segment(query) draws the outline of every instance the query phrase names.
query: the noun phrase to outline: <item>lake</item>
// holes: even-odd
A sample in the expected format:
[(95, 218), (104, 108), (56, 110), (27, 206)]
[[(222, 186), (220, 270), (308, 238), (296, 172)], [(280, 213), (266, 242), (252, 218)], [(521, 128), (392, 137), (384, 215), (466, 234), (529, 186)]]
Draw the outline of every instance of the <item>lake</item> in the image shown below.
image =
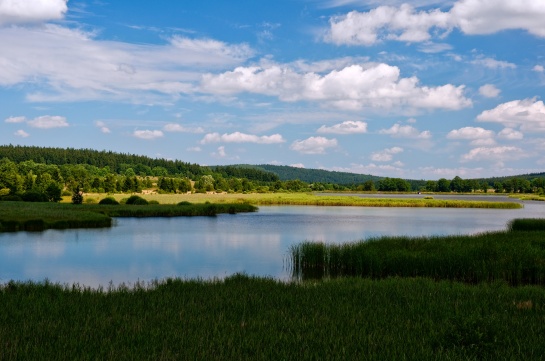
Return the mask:
[(545, 218), (545, 203), (526, 201), (524, 209), (508, 210), (478, 209), (341, 207), (287, 206), (260, 207), (259, 212), (233, 215), (220, 215), (216, 217), (136, 218), (117, 218), (114, 227), (106, 229), (50, 230), (43, 232), (0, 233), (0, 283), (15, 280), (50, 281), (70, 285), (74, 283), (92, 287), (147, 282), (168, 277), (197, 278), (222, 278), (237, 272), (244, 272), (250, 275), (268, 276), (280, 279), (289, 279), (289, 271), (283, 266), (290, 246), (306, 240), (341, 243), (386, 235), (426, 235), (471, 234), (505, 229), (507, 222), (515, 218)]

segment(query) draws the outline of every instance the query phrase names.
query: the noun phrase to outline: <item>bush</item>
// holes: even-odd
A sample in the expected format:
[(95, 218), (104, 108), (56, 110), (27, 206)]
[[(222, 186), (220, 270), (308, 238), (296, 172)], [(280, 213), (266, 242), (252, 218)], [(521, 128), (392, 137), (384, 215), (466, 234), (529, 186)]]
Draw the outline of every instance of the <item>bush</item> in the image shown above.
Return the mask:
[(7, 195), (0, 197), (0, 201), (23, 201), (23, 199), (18, 195)]
[(99, 204), (102, 205), (119, 205), (119, 202), (112, 197), (107, 197), (99, 201)]
[(156, 200), (150, 200), (148, 203), (148, 204), (153, 205), (157, 205), (160, 203)]
[(131, 205), (147, 205), (149, 204), (148, 201), (141, 197), (136, 195), (133, 195), (127, 199), (126, 204)]
[(192, 203), (187, 201), (184, 201), (180, 202), (176, 205), (181, 206), (185, 206), (192, 205)]
[(23, 201), (28, 202), (49, 202), (49, 200), (48, 196), (44, 193), (33, 191), (28, 191), (24, 193), (23, 193), (21, 197)]

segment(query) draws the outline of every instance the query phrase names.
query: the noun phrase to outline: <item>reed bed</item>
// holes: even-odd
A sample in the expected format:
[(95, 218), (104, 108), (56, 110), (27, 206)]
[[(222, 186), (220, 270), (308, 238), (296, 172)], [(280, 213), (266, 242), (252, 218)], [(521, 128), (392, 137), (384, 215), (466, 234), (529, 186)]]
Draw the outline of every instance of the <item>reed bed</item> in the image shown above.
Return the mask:
[[(217, 204), (226, 203), (247, 203), (259, 206), (277, 205), (322, 206), (345, 206), (368, 207), (429, 207), (452, 208), (484, 208), (507, 209), (518, 209), (523, 207), (522, 203), (514, 202), (476, 201), (427, 199), (419, 198), (410, 199), (400, 198), (388, 198), (387, 195), (383, 198), (365, 198), (354, 196), (330, 196), (305, 193), (273, 193), (231, 194), (226, 193), (222, 194), (158, 194), (142, 195), (141, 197), (149, 201), (151, 200), (156, 201), (162, 204), (175, 204), (183, 201), (187, 201), (193, 203), (202, 203), (209, 202)], [(118, 202), (127, 196), (118, 194), (119, 195), (112, 195)], [(92, 195), (98, 198), (104, 197), (107, 195)]]
[(221, 213), (228, 213), (233, 214), (243, 212), (253, 212), (257, 210), (255, 206), (248, 204), (214, 204), (208, 203), (198, 204), (162, 205), (153, 204), (145, 205), (109, 205), (87, 204), (80, 205), (48, 203), (2, 202), (0, 206), (0, 232), (27, 231), (42, 231), (48, 229), (89, 228), (110, 227), (112, 223), (112, 217), (165, 217), (188, 216), (214, 216)]
[[(294, 278), (310, 279), (326, 277), (353, 276), (377, 279), (392, 277), (426, 277), (436, 280), (450, 280), (474, 284), (501, 280), (511, 285), (545, 285), (545, 230), (516, 231), (493, 232), (470, 236), (418, 237), (384, 237), (343, 244), (332, 244), (309, 242), (303, 242), (290, 248), (290, 263)], [(522, 228), (517, 221), (514, 228)], [(531, 226), (523, 226), (527, 229)]]
[(9, 283), (0, 288), (0, 360), (98, 359), (103, 360), (168, 359), (191, 360), (513, 360), (540, 360), (545, 353), (545, 345), (542, 338), (545, 333), (545, 290), (541, 287), (526, 287), (512, 288), (501, 282), (476, 286), (423, 279), (388, 279), (379, 281), (354, 278), (298, 284), (236, 275), (221, 281), (167, 280), (148, 287), (140, 285), (106, 290), (92, 290), (74, 286), (61, 286), (48, 283)]

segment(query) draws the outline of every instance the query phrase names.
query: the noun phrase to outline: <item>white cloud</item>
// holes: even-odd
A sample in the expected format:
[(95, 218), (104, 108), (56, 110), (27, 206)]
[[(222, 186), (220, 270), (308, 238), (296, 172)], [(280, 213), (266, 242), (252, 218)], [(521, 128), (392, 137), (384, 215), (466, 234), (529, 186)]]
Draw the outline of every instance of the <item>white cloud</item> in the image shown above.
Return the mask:
[(542, 73), (545, 72), (545, 70), (544, 66), (540, 65), (535, 65), (532, 70), (536, 72)]
[(421, 11), (417, 11), (414, 7), (405, 3), (398, 6), (379, 6), (369, 11), (364, 12), (352, 11), (345, 15), (330, 17), (330, 25), (323, 40), (336, 44), (359, 45), (369, 46), (384, 40), (394, 40), (408, 42), (427, 42), (435, 36), (440, 38), (444, 37), (455, 28), (468, 35), (489, 34), (511, 29), (523, 29), (536, 36), (545, 37), (545, 2), (532, 0), (504, 0), (500, 1), (484, 0), (458, 0), (448, 12), (443, 12), (439, 8)]
[(221, 158), (225, 158), (227, 155), (226, 151), (224, 146), (220, 146), (216, 149), (218, 150), (214, 153), (212, 153), (212, 157), (213, 156)]
[(164, 135), (163, 131), (157, 130), (136, 130), (133, 132), (133, 136), (137, 138), (148, 140), (152, 140), (163, 137)]
[(260, 136), (242, 133), (240, 132), (233, 132), (235, 133), (221, 135), (218, 133), (212, 133), (206, 134), (200, 143), (204, 144), (221, 142), (230, 143), (246, 143), (269, 144), (274, 144), (286, 142), (280, 134), (274, 134), (270, 136)]
[(199, 147), (198, 146), (194, 147), (191, 147), (187, 148), (187, 151), (194, 152), (200, 152), (203, 150)]
[(367, 133), (367, 123), (360, 121), (343, 121), (345, 122), (328, 127), (324, 125), (320, 127), (317, 131), (318, 133), (341, 134), (350, 134), (363, 133)]
[(304, 164), (302, 163), (296, 163), (294, 164), (290, 164), (291, 167), (300, 168), (305, 168)]
[(490, 58), (480, 58), (475, 60), (471, 61), (472, 64), (481, 65), (491, 69), (515, 69), (517, 68), (516, 64), (504, 61), (500, 61)]
[(15, 132), (14, 135), (25, 138), (29, 136), (29, 134), (23, 130), (19, 130)]
[(166, 39), (166, 44), (136, 44), (117, 41), (96, 40), (96, 34), (51, 24), (44, 24), (39, 29), (19, 27), (0, 28), (0, 43), (6, 51), (0, 52), (0, 62), (4, 71), (0, 72), (0, 86), (32, 83), (31, 93), (26, 95), (29, 101), (68, 101), (101, 99), (136, 102), (150, 104), (162, 102), (167, 104), (181, 95), (194, 92), (194, 83), (200, 80), (202, 69), (227, 69), (239, 64), (252, 56), (253, 52), (246, 44), (229, 44), (210, 39), (193, 39), (177, 36)]
[(400, 78), (400, 68), (382, 63), (369, 63), (348, 66), (322, 75), (313, 72), (299, 73), (289, 65), (269, 64), (265, 66), (241, 67), (219, 74), (207, 74), (203, 76), (201, 91), (220, 95), (229, 95), (245, 92), (274, 96), (285, 102), (306, 101), (318, 101), (325, 105), (352, 110), (367, 107), (387, 109), (395, 108), (448, 109), (459, 109), (471, 106), (471, 100), (464, 97), (464, 86), (445, 85), (436, 87), (420, 86), (417, 77)]
[(201, 127), (192, 128), (188, 128), (176, 123), (168, 123), (170, 124), (166, 124), (163, 128), (164, 131), (171, 132), (175, 132), (194, 133), (203, 133), (204, 129)]
[(390, 135), (394, 137), (405, 138), (410, 138), (429, 139), (433, 135), (428, 131), (424, 131), (420, 132), (415, 128), (409, 125), (403, 126), (399, 124), (394, 124), (391, 128), (387, 129), (383, 129), (379, 131), (379, 134), (385, 134)]
[(0, 26), (10, 24), (35, 23), (45, 22), (45, 21), (62, 19), (67, 10), (67, 0), (0, 0)]
[(26, 122), (32, 127), (45, 129), (54, 128), (65, 127), (69, 126), (65, 117), (59, 116), (52, 116), (47, 115), (43, 116), (37, 117), (32, 120)]
[(498, 89), (498, 88), (491, 84), (485, 84), (479, 88), (479, 93), (483, 96), (487, 98), (493, 98), (497, 97), (500, 93), (502, 91)]
[(311, 137), (304, 140), (299, 140), (295, 141), (291, 144), (290, 149), (305, 154), (325, 154), (327, 148), (332, 148), (337, 147), (337, 140), (334, 138), (330, 139), (323, 137)]
[(499, 123), (509, 128), (519, 127), (522, 131), (545, 132), (545, 106), (543, 101), (537, 101), (534, 97), (534, 99), (515, 100), (498, 105), (496, 108), (484, 111), (476, 117), (478, 121)]
[(26, 121), (26, 117), (22, 116), (13, 116), (5, 119), (5, 122), (8, 123), (21, 123)]
[(388, 162), (392, 160), (393, 159), (393, 155), (400, 153), (404, 151), (403, 148), (399, 147), (395, 147), (391, 148), (385, 149), (383, 151), (377, 152), (372, 153), (371, 158), (371, 160), (379, 162)]
[(464, 127), (457, 130), (453, 130), (448, 133), (447, 136), (448, 139), (455, 139), (474, 140), (479, 139), (494, 138), (495, 134), (494, 132), (480, 127)]
[(507, 160), (515, 160), (522, 159), (528, 155), (520, 148), (512, 146), (501, 146), (499, 147), (482, 147), (471, 149), (468, 153), (463, 155), (461, 160), (464, 162), (471, 161), (490, 161), (503, 162)]
[(107, 134), (111, 133), (111, 131), (103, 121), (97, 121), (96, 120), (95, 125), (100, 128), (101, 132)]
[(520, 140), (524, 138), (524, 137), (523, 133), (518, 131), (511, 128), (505, 128), (499, 132), (498, 135), (499, 138), (509, 140)]

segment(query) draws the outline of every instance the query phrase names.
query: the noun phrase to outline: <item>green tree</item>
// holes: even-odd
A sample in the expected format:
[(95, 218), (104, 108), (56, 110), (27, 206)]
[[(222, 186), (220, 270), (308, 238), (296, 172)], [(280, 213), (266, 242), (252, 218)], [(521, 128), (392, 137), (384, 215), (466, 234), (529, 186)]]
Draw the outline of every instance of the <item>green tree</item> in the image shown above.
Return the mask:
[(437, 182), (437, 191), (440, 192), (450, 192), (450, 181), (444, 178), (440, 178)]

